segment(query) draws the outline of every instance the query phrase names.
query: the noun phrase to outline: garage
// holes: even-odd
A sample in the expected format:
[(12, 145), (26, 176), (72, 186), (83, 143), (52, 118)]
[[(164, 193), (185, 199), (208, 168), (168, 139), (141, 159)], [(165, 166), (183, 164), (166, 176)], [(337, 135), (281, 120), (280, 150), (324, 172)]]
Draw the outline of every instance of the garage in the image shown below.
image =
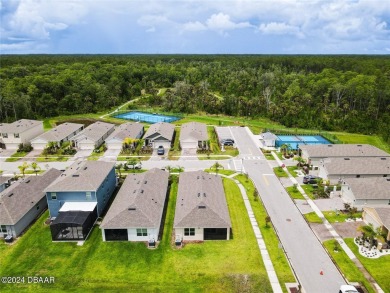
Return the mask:
[(154, 149), (156, 149), (160, 146), (162, 146), (166, 149), (170, 149), (171, 145), (171, 142), (169, 141), (153, 141), (152, 144)]
[(113, 140), (114, 141), (106, 142), (107, 149), (112, 150), (121, 150), (123, 145), (122, 141), (118, 142)]
[(105, 241), (128, 241), (128, 233), (127, 229), (106, 229), (104, 230), (105, 236)]
[(227, 240), (227, 234), (228, 236), (227, 229), (227, 228), (204, 228), (204, 240)]
[(184, 149), (197, 149), (198, 147), (198, 142), (196, 141), (181, 141), (180, 144), (181, 148)]

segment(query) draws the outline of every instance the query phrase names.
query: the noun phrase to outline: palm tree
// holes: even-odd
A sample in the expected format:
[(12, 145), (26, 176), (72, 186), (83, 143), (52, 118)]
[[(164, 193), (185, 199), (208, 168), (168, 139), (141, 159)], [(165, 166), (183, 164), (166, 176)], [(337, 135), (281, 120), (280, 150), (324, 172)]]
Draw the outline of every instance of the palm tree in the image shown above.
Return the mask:
[(169, 165), (164, 168), (170, 173), (172, 169), (173, 168)]
[(36, 162), (32, 162), (34, 163), (31, 163), (31, 167), (36, 175), (37, 177), (37, 174), (41, 169)]
[(29, 169), (29, 164), (26, 162), (25, 161), (22, 165), (18, 166), (18, 168), (22, 174), (23, 176), (24, 178), (25, 176), (25, 172), (28, 167)]
[(372, 224), (368, 224), (370, 225), (360, 226), (356, 229), (361, 232), (362, 232), (362, 237), (363, 239), (367, 237), (370, 241), (370, 250), (373, 245), (374, 239), (374, 238), (377, 234)]
[(219, 169), (224, 169), (224, 168), (220, 163), (216, 162), (215, 163), (215, 164), (211, 166), (211, 169), (214, 169), (216, 174), (217, 176), (218, 174)]
[(184, 172), (184, 167), (180, 166), (177, 166), (176, 169), (178, 173)]

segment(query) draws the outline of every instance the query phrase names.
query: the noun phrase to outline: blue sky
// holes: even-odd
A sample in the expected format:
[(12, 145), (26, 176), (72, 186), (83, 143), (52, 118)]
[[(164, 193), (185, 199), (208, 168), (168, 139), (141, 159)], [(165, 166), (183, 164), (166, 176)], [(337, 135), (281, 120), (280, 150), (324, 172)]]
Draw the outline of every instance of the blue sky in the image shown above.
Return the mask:
[(0, 30), (0, 54), (56, 53), (161, 54), (181, 53), (186, 54), (390, 54), (390, 0), (228, 0), (200, 1), (184, 0), (178, 1), (162, 0), (0, 0), (1, 25)]

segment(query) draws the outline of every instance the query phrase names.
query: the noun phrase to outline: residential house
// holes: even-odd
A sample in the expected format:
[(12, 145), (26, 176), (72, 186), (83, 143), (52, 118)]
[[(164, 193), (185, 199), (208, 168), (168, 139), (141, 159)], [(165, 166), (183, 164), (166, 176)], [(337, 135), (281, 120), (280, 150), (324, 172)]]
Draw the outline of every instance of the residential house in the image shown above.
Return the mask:
[(57, 143), (56, 144), (59, 148), (62, 143), (70, 140), (74, 136), (82, 130), (84, 126), (83, 124), (70, 123), (66, 122), (67, 123), (63, 123), (48, 131), (31, 140), (31, 143), (34, 149), (38, 150), (42, 150), (46, 148), (49, 142)]
[(9, 187), (9, 186), (11, 182), (11, 177), (4, 176), (0, 176), (0, 192), (1, 192), (8, 187)]
[(107, 123), (99, 121), (92, 124), (87, 127), (82, 131), (71, 139), (76, 147), (82, 150), (92, 150), (99, 147), (103, 144), (105, 140), (114, 130), (114, 124)]
[(9, 187), (0, 193), (0, 237), (4, 237), (10, 235), (17, 238), (47, 207), (47, 201), (46, 201), (44, 189), (56, 179), (61, 173), (61, 171), (55, 169), (51, 169), (38, 176), (30, 176), (15, 182)]
[(151, 125), (144, 135), (145, 145), (150, 146), (154, 149), (156, 149), (160, 146), (162, 146), (169, 149), (171, 146), (174, 140), (174, 134), (175, 132), (174, 125), (164, 122), (160, 122)]
[(52, 221), (51, 226), (52, 240), (85, 240), (93, 226), (97, 218), (101, 216), (117, 184), (115, 172), (115, 163), (99, 161), (78, 161), (71, 165), (61, 176), (45, 189), (50, 215)]
[(216, 175), (212, 175), (203, 171), (196, 171), (194, 172), (185, 172), (180, 174), (174, 224), (176, 238), (186, 241), (193, 240), (228, 240), (230, 237), (231, 223), (226, 199), (221, 177)]
[(319, 170), (319, 176), (325, 179), (330, 180), (331, 183), (338, 183), (342, 181), (347, 178), (359, 178), (382, 177), (390, 177), (390, 157), (347, 157), (343, 158), (337, 158), (325, 159), (321, 164)]
[(208, 133), (206, 124), (202, 123), (194, 122), (191, 122), (182, 124), (179, 138), (181, 149), (203, 149), (207, 147)]
[(143, 124), (139, 123), (128, 122), (128, 123), (121, 124), (120, 126), (116, 127), (116, 128), (112, 134), (106, 139), (106, 143), (107, 149), (112, 150), (121, 150), (122, 148), (123, 143), (126, 138), (135, 139), (140, 139), (144, 133), (144, 128)]
[(372, 158), (379, 157), (390, 157), (390, 154), (383, 151), (374, 146), (366, 144), (327, 144), (309, 145), (299, 144), (299, 150), (301, 157), (307, 161), (311, 165), (316, 168), (320, 165), (321, 161), (325, 160), (329, 158), (342, 158), (349, 157), (347, 158), (362, 157)]
[(342, 199), (346, 202), (359, 209), (368, 206), (372, 207), (377, 206), (383, 206), (390, 205), (390, 176), (388, 177), (362, 178), (345, 178), (342, 185), (341, 192)]
[(43, 125), (42, 121), (22, 119), (11, 123), (0, 123), (0, 148), (7, 149), (18, 149), (19, 145), (28, 143), (34, 138), (44, 132)]
[(262, 142), (263, 146), (268, 147), (275, 147), (276, 141), (279, 138), (276, 135), (271, 132), (267, 131), (269, 132), (261, 133), (260, 136), (260, 141)]
[(163, 216), (167, 194), (169, 173), (156, 168), (143, 173), (133, 174), (129, 174), (126, 178), (121, 188), (116, 196), (101, 225), (103, 241), (157, 241), (162, 230)]
[(369, 207), (365, 207), (363, 210), (363, 220), (368, 224), (372, 224), (374, 229), (376, 230), (376, 229), (380, 228), (382, 232), (383, 233), (387, 235), (386, 240), (390, 242), (390, 207), (375, 207), (377, 208)]

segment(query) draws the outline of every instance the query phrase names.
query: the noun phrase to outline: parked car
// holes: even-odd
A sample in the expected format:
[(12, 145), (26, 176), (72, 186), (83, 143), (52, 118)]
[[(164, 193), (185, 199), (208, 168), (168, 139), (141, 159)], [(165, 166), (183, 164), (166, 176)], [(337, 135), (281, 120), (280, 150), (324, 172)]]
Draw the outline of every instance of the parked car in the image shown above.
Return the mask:
[(317, 176), (311, 175), (306, 175), (305, 177), (304, 175), (303, 182), (305, 184), (316, 184), (318, 180), (318, 179), (322, 179), (322, 178)]
[(350, 285), (341, 285), (340, 288), (339, 293), (359, 293), (359, 292), (354, 286)]
[(234, 140), (232, 139), (223, 139), (225, 140), (221, 140), (221, 144), (225, 146), (233, 146), (234, 144)]
[(165, 151), (163, 146), (159, 146), (157, 150), (157, 154), (160, 155), (164, 155)]
[(141, 169), (142, 168), (142, 164), (139, 162), (134, 165), (127, 164), (128, 168), (131, 169)]

